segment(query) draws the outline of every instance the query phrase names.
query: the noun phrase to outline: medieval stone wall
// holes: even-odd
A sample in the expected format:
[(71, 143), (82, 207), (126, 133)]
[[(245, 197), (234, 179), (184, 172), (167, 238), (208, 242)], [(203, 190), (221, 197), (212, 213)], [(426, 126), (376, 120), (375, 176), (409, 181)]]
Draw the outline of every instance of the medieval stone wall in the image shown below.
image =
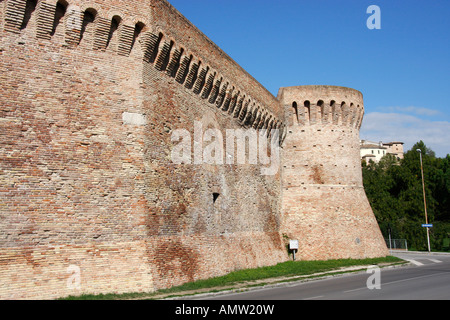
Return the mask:
[(281, 213), (283, 224), (282, 231), (290, 238), (299, 240), (298, 259), (361, 258), (387, 255), (386, 247), (363, 187), (361, 167), (359, 155), (359, 130), (364, 112), (362, 93), (352, 89), (332, 86), (301, 86), (280, 89), (278, 97), (284, 106), (288, 121), (287, 134), (282, 151), (282, 206)]
[[(357, 219), (358, 238), (364, 243), (376, 237), (376, 223), (370, 216), (368, 203), (363, 196), (358, 157), (353, 158), (354, 144), (362, 118), (362, 110), (346, 117), (346, 133), (337, 131), (338, 125), (323, 128), (316, 141), (318, 111), (312, 107), (317, 101), (311, 98), (310, 115), (299, 107), (295, 116), (298, 124), (290, 137), (285, 124), (293, 128), (292, 103), (304, 106), (305, 95), (287, 90), (277, 99), (205, 36), (165, 0), (140, 1), (24, 0), (2, 0), (0, 4), (0, 249), (0, 299), (53, 298), (85, 293), (146, 292), (204, 278), (221, 275), (237, 269), (276, 264), (289, 259), (282, 234), (304, 238), (302, 255), (305, 259), (355, 256), (345, 246), (354, 236), (315, 255), (315, 240), (307, 236), (310, 230), (323, 232), (331, 242), (336, 228), (348, 228), (345, 223), (323, 225), (335, 208), (348, 220)], [(271, 129), (280, 129), (283, 140), (283, 164), (303, 168), (299, 171), (277, 170), (268, 176), (260, 173), (268, 164), (239, 164), (225, 146), (227, 130), (265, 130), (270, 138)], [(223, 163), (206, 163), (194, 156), (199, 149), (204, 156), (212, 144), (206, 135), (209, 128), (221, 133), (224, 139), (212, 139), (226, 150)], [(173, 135), (183, 131), (189, 138), (188, 162), (174, 163), (172, 152), (181, 144)], [(315, 208), (323, 196), (330, 197), (308, 219), (322, 229), (308, 227), (287, 199), (304, 208)], [(354, 193), (356, 214), (343, 209), (341, 193)], [(366, 245), (355, 247), (360, 256), (377, 254)], [(362, 99), (348, 101), (349, 107), (362, 106)], [(296, 159), (294, 149), (304, 149), (303, 157)], [(338, 161), (340, 151), (349, 153)], [(327, 104), (330, 97), (323, 95)]]
[(53, 298), (72, 294), (141, 291), (150, 291), (202, 278), (220, 275), (240, 268), (277, 263), (285, 258), (278, 230), (280, 176), (262, 176), (257, 165), (178, 165), (171, 163), (172, 130), (185, 129), (193, 134), (195, 121), (202, 123), (203, 131), (212, 127), (222, 130), (249, 127), (274, 128), (281, 125), (280, 108), (275, 98), (166, 2), (120, 1), (42, 1), (8, 0), (1, 2), (1, 160), (0, 297), (5, 298)]

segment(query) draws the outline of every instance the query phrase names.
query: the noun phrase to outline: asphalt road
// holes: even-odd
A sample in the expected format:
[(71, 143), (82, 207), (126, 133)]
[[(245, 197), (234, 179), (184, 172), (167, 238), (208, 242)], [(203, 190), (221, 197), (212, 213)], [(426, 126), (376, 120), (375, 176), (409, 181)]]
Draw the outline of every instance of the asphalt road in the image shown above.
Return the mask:
[[(412, 265), (407, 267), (383, 269), (375, 271), (344, 275), (331, 278), (300, 283), (296, 283), (274, 288), (263, 288), (237, 294), (227, 294), (210, 297), (203, 297), (202, 300), (379, 300), (450, 300), (450, 254), (445, 254), (394, 253), (400, 258), (411, 261)], [(373, 288), (369, 289), (368, 284)]]

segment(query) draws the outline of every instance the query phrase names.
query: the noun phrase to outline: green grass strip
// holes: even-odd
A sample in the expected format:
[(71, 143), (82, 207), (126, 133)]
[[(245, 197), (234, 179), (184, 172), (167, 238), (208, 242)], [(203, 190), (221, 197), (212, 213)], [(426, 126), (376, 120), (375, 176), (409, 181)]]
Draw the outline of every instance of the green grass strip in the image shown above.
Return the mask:
[(246, 269), (238, 270), (222, 276), (212, 278), (188, 283), (168, 289), (164, 289), (151, 293), (137, 293), (89, 295), (71, 296), (63, 299), (68, 300), (103, 300), (126, 299), (133, 299), (145, 297), (149, 298), (162, 294), (166, 294), (179, 293), (184, 291), (188, 291), (229, 286), (249, 281), (254, 281), (272, 278), (298, 276), (308, 275), (337, 269), (347, 267), (360, 266), (403, 263), (404, 260), (391, 256), (386, 257), (362, 259), (346, 259), (319, 261), (288, 261), (272, 266), (261, 267), (252, 269)]

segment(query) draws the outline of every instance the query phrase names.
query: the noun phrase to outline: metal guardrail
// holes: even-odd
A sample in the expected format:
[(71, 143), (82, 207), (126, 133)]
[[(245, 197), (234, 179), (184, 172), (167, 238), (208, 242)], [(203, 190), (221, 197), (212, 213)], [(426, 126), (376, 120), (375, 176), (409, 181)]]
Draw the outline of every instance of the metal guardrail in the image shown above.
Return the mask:
[(407, 240), (405, 239), (385, 239), (387, 247), (391, 250), (399, 250), (408, 251)]

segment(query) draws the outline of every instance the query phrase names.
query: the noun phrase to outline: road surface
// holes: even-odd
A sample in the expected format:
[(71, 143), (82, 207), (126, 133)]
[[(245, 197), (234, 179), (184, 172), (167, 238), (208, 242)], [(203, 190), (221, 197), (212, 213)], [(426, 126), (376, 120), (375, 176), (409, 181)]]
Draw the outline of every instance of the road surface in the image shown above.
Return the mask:
[(450, 254), (400, 253), (392, 254), (411, 262), (411, 266), (396, 268), (381, 269), (355, 274), (348, 274), (331, 278), (300, 283), (293, 283), (273, 288), (263, 288), (237, 294), (228, 294), (206, 297), (202, 297), (203, 300), (331, 300), (375, 300), (379, 299), (386, 300), (450, 300)]

